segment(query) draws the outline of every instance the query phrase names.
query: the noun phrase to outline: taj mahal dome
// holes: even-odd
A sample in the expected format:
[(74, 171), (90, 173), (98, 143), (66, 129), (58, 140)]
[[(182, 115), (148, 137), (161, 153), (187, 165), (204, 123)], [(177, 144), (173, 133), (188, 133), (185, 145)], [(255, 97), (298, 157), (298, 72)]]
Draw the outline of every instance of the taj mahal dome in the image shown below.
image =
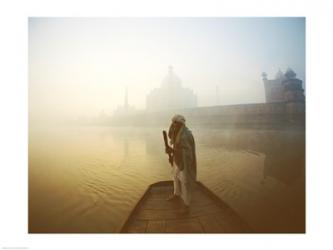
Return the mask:
[(175, 74), (172, 66), (169, 66), (167, 74), (163, 80), (160, 88), (155, 88), (147, 95), (146, 100), (146, 111), (155, 111), (173, 109), (177, 109), (190, 108), (197, 107), (197, 97), (190, 88), (184, 88), (182, 85), (181, 79)]

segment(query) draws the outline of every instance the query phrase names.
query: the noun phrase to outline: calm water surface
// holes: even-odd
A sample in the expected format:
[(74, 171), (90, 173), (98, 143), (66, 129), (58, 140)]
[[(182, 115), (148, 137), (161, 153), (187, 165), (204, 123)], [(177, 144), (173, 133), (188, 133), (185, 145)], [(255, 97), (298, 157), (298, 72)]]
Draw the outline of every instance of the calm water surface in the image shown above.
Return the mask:
[[(171, 170), (165, 154), (161, 128), (120, 127), (56, 126), (52, 127), (31, 127), (29, 133), (29, 232), (117, 232), (133, 207), (151, 182), (171, 179)], [(198, 170), (198, 179), (201, 181), (239, 213), (257, 232), (305, 232), (305, 131), (278, 130), (213, 129), (205, 128), (192, 128), (197, 144)]]

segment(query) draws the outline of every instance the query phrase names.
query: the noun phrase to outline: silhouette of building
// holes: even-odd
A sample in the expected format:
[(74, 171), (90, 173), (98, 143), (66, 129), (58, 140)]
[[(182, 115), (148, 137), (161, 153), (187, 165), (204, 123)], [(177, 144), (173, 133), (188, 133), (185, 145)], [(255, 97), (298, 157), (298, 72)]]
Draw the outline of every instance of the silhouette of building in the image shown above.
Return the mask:
[(296, 78), (296, 73), (292, 69), (288, 68), (286, 72), (284, 73), (279, 69), (274, 79), (268, 80), (267, 75), (264, 71), (262, 74), (265, 89), (266, 103), (273, 102), (303, 102), (305, 99), (304, 94), (304, 90), (302, 86), (302, 81)]
[(113, 115), (116, 116), (125, 116), (135, 114), (137, 113), (137, 110), (133, 107), (129, 105), (128, 96), (128, 90), (126, 87), (125, 92), (124, 102), (123, 106), (117, 106), (119, 107), (115, 110)]
[(197, 107), (197, 98), (191, 89), (186, 88), (182, 87), (181, 79), (174, 73), (172, 66), (169, 66), (168, 74), (164, 79), (160, 88), (155, 88), (147, 95), (146, 100), (146, 108), (148, 111), (152, 111), (172, 109), (177, 109)]

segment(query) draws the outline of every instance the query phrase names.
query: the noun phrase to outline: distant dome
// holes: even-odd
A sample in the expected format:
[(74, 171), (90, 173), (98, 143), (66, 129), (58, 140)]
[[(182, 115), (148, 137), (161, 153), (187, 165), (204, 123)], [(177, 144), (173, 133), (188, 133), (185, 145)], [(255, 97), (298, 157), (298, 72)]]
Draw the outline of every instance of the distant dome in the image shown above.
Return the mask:
[(172, 65), (171, 67), (170, 65), (168, 69), (168, 73), (167, 75), (164, 79), (162, 83), (162, 87), (165, 88), (177, 88), (181, 87), (181, 81), (179, 77), (174, 73)]
[(284, 74), (287, 79), (292, 79), (296, 77), (296, 73), (290, 68), (288, 68), (285, 74)]
[(180, 78), (174, 74), (172, 66), (169, 66), (167, 76), (163, 79), (161, 88), (154, 89), (147, 95), (146, 100), (146, 109), (152, 111), (160, 110), (192, 108), (197, 106), (197, 97), (191, 89), (182, 87)]

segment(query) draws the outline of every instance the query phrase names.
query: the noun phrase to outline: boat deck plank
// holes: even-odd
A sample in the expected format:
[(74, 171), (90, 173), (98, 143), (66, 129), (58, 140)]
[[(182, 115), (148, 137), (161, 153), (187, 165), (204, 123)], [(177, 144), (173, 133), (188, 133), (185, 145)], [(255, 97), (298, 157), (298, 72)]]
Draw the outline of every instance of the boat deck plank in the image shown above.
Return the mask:
[(204, 232), (209, 233), (219, 233), (225, 231), (223, 227), (216, 221), (215, 214), (211, 215), (209, 215), (201, 216), (199, 219), (204, 231)]
[(165, 232), (166, 222), (165, 220), (151, 220), (153, 221), (148, 221), (147, 232), (148, 233), (154, 233), (156, 232), (161, 233)]
[(144, 220), (134, 220), (128, 228), (128, 233), (145, 233), (146, 231), (148, 221)]
[(134, 209), (127, 221), (123, 227), (122, 232), (135, 233), (240, 233), (251, 232), (250, 228), (244, 220), (240, 217), (233, 210), (201, 184), (196, 186), (192, 193), (192, 200), (189, 213), (185, 215), (180, 213), (182, 207), (182, 203), (181, 199), (171, 202), (166, 200), (173, 190), (172, 182), (162, 182), (162, 184), (152, 184)]
[(190, 233), (188, 232), (195, 233), (202, 233), (204, 232), (202, 227), (200, 223), (197, 218), (191, 218), (189, 219), (169, 220), (166, 223), (166, 228), (165, 233)]

